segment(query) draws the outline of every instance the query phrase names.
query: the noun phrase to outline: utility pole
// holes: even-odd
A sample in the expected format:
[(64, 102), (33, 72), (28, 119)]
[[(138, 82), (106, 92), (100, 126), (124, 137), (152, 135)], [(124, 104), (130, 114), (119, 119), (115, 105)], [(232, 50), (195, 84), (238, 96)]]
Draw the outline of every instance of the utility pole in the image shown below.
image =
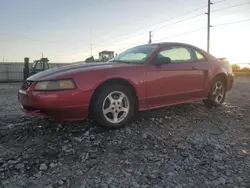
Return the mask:
[(43, 57), (43, 51), (42, 53), (42, 59)]
[(152, 42), (152, 31), (149, 31), (149, 44), (153, 43)]
[(210, 2), (212, 1), (210, 0), (208, 0), (208, 12), (206, 14), (208, 15), (207, 26), (207, 51), (209, 54), (210, 50), (210, 27), (211, 29), (210, 20), (210, 16), (211, 10), (210, 12), (211, 4), (214, 4)]

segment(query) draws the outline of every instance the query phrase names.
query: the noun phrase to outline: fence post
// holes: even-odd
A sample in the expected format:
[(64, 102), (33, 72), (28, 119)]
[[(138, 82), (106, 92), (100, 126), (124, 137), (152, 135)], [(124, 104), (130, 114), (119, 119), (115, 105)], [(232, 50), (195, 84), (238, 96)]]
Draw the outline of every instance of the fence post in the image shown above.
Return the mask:
[(24, 66), (23, 70), (24, 82), (29, 76), (29, 59), (30, 58), (26, 57), (24, 59)]

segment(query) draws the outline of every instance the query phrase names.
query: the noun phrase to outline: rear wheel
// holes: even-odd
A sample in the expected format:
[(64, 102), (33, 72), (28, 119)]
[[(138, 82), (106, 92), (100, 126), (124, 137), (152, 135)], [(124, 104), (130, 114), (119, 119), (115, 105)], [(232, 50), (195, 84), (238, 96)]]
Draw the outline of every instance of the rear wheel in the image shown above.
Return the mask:
[(208, 107), (210, 109), (214, 107), (218, 107), (219, 106), (225, 101), (226, 93), (226, 85), (222, 78), (217, 78), (214, 83), (209, 93), (208, 99), (204, 100), (203, 101), (206, 107)]
[(101, 126), (108, 128), (118, 128), (122, 127), (133, 117), (135, 110), (135, 98), (132, 94), (128, 88), (122, 85), (113, 85), (115, 86), (110, 86), (101, 91), (100, 95), (96, 98), (92, 108), (93, 112), (93, 117), (96, 122)]

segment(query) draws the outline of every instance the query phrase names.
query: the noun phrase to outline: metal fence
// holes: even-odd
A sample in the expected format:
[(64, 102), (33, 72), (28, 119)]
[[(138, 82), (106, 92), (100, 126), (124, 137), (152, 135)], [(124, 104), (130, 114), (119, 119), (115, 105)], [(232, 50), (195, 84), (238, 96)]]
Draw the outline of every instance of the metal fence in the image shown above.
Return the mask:
[[(23, 72), (24, 64), (23, 62), (11, 63), (13, 62), (10, 62), (6, 63), (0, 63), (0, 82), (19, 82), (23, 81)], [(69, 63), (50, 63), (50, 68), (63, 66), (66, 65), (71, 64)], [(30, 66), (32, 65), (31, 63)]]

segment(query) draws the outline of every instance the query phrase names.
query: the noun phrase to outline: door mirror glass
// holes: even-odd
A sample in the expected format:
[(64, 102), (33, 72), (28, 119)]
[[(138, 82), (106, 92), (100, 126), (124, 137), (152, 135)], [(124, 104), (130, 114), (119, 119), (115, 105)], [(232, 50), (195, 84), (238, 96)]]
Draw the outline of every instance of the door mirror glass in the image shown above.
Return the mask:
[(160, 56), (158, 55), (155, 60), (154, 63), (155, 64), (159, 65), (162, 64), (170, 64), (171, 63), (171, 59), (168, 57)]

